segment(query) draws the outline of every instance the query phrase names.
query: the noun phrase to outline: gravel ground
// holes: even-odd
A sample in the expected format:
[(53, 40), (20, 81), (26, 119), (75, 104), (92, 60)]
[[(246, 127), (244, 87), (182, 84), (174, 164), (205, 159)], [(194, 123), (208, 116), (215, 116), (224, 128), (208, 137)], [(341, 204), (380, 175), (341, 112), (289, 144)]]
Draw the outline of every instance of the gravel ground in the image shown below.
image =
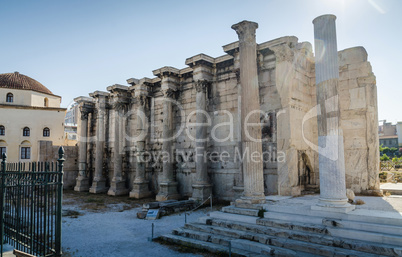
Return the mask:
[[(173, 247), (159, 244), (148, 240), (151, 236), (151, 227), (153, 222), (155, 227), (155, 237), (170, 233), (174, 229), (184, 225), (184, 214), (177, 214), (165, 216), (160, 219), (153, 221), (138, 219), (136, 214), (141, 208), (142, 203), (125, 197), (126, 198), (92, 195), (82, 193), (78, 194), (67, 191), (64, 195), (63, 209), (66, 216), (63, 217), (63, 236), (62, 241), (64, 256), (84, 257), (141, 256), (179, 256), (183, 257), (192, 256), (208, 256), (208, 254), (200, 255), (192, 253), (182, 253), (175, 251)], [(202, 209), (193, 213), (186, 218), (188, 222), (196, 221), (197, 218), (206, 215), (209, 209)]]

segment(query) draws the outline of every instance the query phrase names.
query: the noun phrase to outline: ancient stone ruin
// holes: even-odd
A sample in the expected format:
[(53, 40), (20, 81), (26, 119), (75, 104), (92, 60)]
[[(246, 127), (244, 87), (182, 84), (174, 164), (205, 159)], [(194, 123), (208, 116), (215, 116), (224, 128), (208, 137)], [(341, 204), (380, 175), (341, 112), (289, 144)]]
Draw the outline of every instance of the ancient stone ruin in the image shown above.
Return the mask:
[[(223, 46), (224, 55), (215, 58), (204, 54), (199, 54), (185, 60), (186, 68), (180, 69), (166, 66), (153, 71), (155, 78), (127, 79), (128, 85), (114, 85), (107, 87), (107, 92), (95, 91), (87, 97), (79, 97), (74, 100), (79, 103), (81, 113), (79, 128), (79, 171), (75, 190), (143, 198), (155, 195), (157, 201), (189, 198), (202, 201), (213, 194), (214, 198), (226, 200), (236, 200), (237, 205), (263, 203), (266, 195), (299, 195), (321, 189), (322, 208), (332, 204), (347, 206), (346, 189), (352, 189), (355, 193), (370, 194), (379, 192), (378, 166), (377, 101), (376, 81), (364, 47), (356, 47), (337, 51), (333, 16), (315, 19), (316, 56), (313, 55), (311, 42), (301, 42), (294, 36), (286, 36), (257, 44), (255, 38), (258, 23), (244, 21), (232, 26), (240, 40)], [(337, 148), (325, 146), (336, 143)]]

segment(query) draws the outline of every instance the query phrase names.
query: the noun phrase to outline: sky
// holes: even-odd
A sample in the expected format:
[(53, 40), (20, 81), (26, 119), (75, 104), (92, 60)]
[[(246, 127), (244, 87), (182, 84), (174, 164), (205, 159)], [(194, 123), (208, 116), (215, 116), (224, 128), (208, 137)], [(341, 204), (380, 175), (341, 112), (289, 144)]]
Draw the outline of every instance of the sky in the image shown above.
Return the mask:
[(224, 55), (222, 46), (238, 40), (237, 35), (230, 26), (243, 20), (258, 22), (257, 43), (261, 43), (283, 36), (297, 36), (300, 42), (306, 41), (314, 43), (312, 19), (323, 14), (336, 14), (338, 50), (364, 45), (377, 80), (379, 119), (393, 122), (402, 121), (402, 87), (399, 76), (402, 72), (402, 51), (400, 45), (402, 41), (402, 0), (242, 0), (166, 1), (102, 0), (93, 1), (71, 0), (58, 1), (48, 0), (0, 0), (0, 73), (18, 72), (36, 79), (57, 95), (62, 96), (62, 107), (68, 107), (76, 96), (85, 96), (97, 90), (106, 91), (106, 87), (115, 84), (127, 85), (127, 78), (153, 77), (152, 71), (167, 65), (181, 69), (186, 67), (185, 59), (201, 53), (216, 57)]

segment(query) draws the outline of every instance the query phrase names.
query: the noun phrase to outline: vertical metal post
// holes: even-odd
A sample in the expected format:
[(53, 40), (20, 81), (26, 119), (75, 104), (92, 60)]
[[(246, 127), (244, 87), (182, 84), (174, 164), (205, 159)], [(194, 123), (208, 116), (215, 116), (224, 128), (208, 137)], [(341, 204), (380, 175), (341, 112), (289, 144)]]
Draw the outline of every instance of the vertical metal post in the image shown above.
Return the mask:
[(64, 157), (64, 151), (63, 147), (59, 147), (59, 157), (58, 161), (59, 171), (59, 178), (57, 192), (58, 190), (58, 195), (56, 222), (56, 230), (55, 241), (56, 245), (55, 246), (56, 256), (62, 256), (61, 242), (62, 224), (62, 205), (63, 183), (63, 164), (65, 160)]
[(187, 212), (185, 210), (185, 224), (187, 224)]
[(228, 245), (229, 249), (229, 257), (231, 257), (231, 241), (229, 241), (229, 247)]
[(211, 192), (210, 199), (210, 209), (212, 213), (212, 205), (213, 207), (212, 198), (212, 194)]
[(4, 152), (2, 156), (1, 169), (1, 193), (1, 203), (0, 210), (1, 212), (0, 217), (1, 227), (0, 231), (1, 251), (1, 256), (3, 256), (3, 251), (4, 231), (4, 214), (5, 194), (5, 181), (6, 165), (6, 161), (7, 157), (5, 153)]
[(154, 235), (154, 223), (152, 223), (152, 228), (151, 241), (153, 241)]

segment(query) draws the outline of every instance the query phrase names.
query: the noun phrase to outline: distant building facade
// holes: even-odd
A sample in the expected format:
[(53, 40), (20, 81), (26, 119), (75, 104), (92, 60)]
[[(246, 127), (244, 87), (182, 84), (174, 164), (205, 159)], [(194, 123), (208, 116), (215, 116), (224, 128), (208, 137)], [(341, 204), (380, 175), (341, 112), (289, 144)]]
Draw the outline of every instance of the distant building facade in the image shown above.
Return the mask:
[(397, 148), (400, 146), (400, 142), (402, 142), (402, 140), (398, 140), (398, 131), (397, 127), (400, 126), (399, 133), (400, 135), (402, 132), (402, 124), (398, 125), (394, 125), (390, 122), (386, 122), (386, 120), (383, 120), (379, 127), (378, 132), (379, 130), (379, 144), (383, 146), (384, 147), (393, 148)]
[(79, 109), (78, 105), (77, 103), (73, 103), (68, 109), (65, 116), (65, 124), (77, 124), (77, 120)]
[(39, 141), (50, 141), (57, 145), (62, 145), (64, 141), (64, 119), (66, 108), (60, 108), (61, 101), (61, 97), (53, 94), (50, 90), (37, 81), (27, 76), (16, 72), (10, 73), (0, 74), (0, 154), (6, 153), (8, 157), (7, 160), (11, 162), (39, 161)]
[(398, 138), (398, 147), (402, 147), (402, 122), (397, 122), (396, 126)]

